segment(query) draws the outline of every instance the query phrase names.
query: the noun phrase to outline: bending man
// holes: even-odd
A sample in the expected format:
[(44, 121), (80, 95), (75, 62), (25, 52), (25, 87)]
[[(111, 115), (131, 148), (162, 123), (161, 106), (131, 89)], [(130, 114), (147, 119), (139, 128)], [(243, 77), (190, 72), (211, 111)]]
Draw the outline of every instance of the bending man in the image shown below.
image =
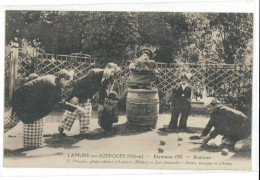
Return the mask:
[[(12, 97), (10, 102), (11, 110), (6, 114), (4, 122), (4, 131), (5, 133), (14, 127), (21, 120), (24, 124), (24, 147), (38, 147), (41, 145), (43, 130), (43, 118), (51, 112), (55, 104), (61, 101), (61, 88), (66, 87), (71, 81), (73, 74), (66, 70), (61, 70), (56, 76), (52, 75), (47, 75), (39, 77), (24, 84), (17, 89), (14, 93)], [(68, 106), (63, 106), (67, 109), (71, 109)]]
[[(222, 105), (218, 105), (215, 99), (207, 106), (208, 109), (211, 113), (210, 119), (208, 123), (203, 131), (201, 135), (201, 137), (207, 137), (203, 140), (202, 147), (204, 147), (207, 143), (207, 142), (213, 139), (219, 135), (223, 135), (222, 142), (224, 144), (230, 145), (232, 148), (233, 146), (235, 151), (243, 151), (250, 150), (251, 146), (251, 135), (250, 137), (251, 131), (251, 125), (250, 121), (246, 115), (239, 111)], [(210, 132), (213, 127), (214, 127), (214, 131)]]
[[(106, 91), (108, 87), (108, 85), (113, 83), (113, 77), (116, 72), (120, 69), (116, 64), (112, 63), (108, 63), (104, 69), (95, 68), (88, 71), (87, 75), (83, 76), (74, 86), (72, 91), (68, 99), (70, 103), (81, 106), (85, 111), (79, 115), (80, 127), (80, 134), (86, 134), (88, 131), (88, 126), (90, 121), (92, 110), (91, 99), (96, 92), (99, 92), (99, 105), (98, 109), (99, 111), (104, 109), (103, 105), (105, 98), (107, 95)], [(68, 111), (66, 111), (63, 116), (62, 120), (60, 123), (58, 130), (60, 133), (64, 135), (64, 130), (70, 131), (73, 124), (76, 118), (77, 113)]]

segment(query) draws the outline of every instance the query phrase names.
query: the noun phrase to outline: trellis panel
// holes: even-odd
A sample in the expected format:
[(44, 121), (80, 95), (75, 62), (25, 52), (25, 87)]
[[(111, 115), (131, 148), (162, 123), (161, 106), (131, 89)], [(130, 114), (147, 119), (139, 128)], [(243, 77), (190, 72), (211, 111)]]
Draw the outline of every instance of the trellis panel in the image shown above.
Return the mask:
[[(156, 63), (159, 74), (158, 82), (153, 82), (152, 86), (158, 88), (161, 103), (165, 98), (167, 93), (180, 82), (180, 74), (187, 73), (191, 74), (191, 78), (190, 82), (193, 90), (198, 90), (202, 91), (205, 87), (208, 95), (212, 95), (220, 99), (221, 99), (229, 95), (236, 96), (241, 93), (245, 92), (252, 89), (252, 65), (236, 65), (218, 64), (186, 63), (160, 63)], [(62, 69), (71, 69), (75, 71), (73, 82), (74, 83), (85, 74), (95, 63), (95, 58), (83, 57), (75, 55), (63, 55), (43, 54), (39, 54), (34, 62), (29, 58), (25, 51), (19, 50), (19, 65), (18, 76), (26, 77), (33, 72), (37, 73), (38, 75), (55, 74)], [(121, 97), (125, 96), (129, 81), (129, 69), (127, 65), (121, 68), (123, 70), (116, 75), (114, 88), (118, 93), (120, 98)], [(71, 86), (63, 91), (63, 97), (66, 98), (73, 87)]]

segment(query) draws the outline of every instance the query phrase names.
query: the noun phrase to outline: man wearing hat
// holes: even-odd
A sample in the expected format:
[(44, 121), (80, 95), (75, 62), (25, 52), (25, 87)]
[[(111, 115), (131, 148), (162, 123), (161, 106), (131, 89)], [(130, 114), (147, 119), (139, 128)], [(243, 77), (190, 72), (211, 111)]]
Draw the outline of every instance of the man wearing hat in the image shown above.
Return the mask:
[(118, 96), (116, 92), (115, 91), (111, 91), (107, 97), (105, 98), (104, 107), (103, 111), (99, 111), (98, 116), (98, 123), (105, 131), (105, 133), (110, 132), (112, 127), (113, 123), (117, 123), (118, 121)]
[(147, 48), (144, 48), (140, 50), (139, 53), (139, 59), (146, 60), (148, 60), (152, 58), (152, 54), (153, 54), (151, 50)]
[[(67, 86), (70, 82), (73, 76), (72, 72), (65, 70), (61, 70), (55, 75), (47, 75), (33, 79), (20, 86), (14, 93), (12, 97), (10, 102), (11, 110), (6, 114), (4, 122), (4, 132), (6, 133), (15, 126), (16, 126), (20, 120), (24, 123), (23, 130), (24, 128), (24, 147), (38, 147), (41, 145), (43, 130), (43, 118), (51, 112), (55, 104), (58, 104), (61, 100), (61, 89)], [(64, 104), (64, 108), (69, 109), (69, 107)]]
[[(172, 111), (171, 120), (167, 129), (165, 130), (171, 131), (175, 131), (179, 127), (179, 129), (182, 131), (186, 131), (188, 115), (189, 115), (191, 107), (191, 88), (188, 84), (188, 78), (185, 74), (181, 76), (181, 82), (177, 87), (173, 89), (172, 94), (172, 99), (171, 97), (172, 103)], [(180, 117), (179, 126), (178, 125), (178, 119), (180, 115)]]
[[(209, 122), (208, 123), (201, 134), (201, 137), (206, 137), (203, 141), (201, 146), (204, 147), (210, 140), (215, 138), (219, 135), (223, 135), (222, 142), (222, 144), (230, 146), (236, 151), (243, 151), (250, 150), (251, 148), (251, 125), (250, 120), (246, 115), (239, 111), (228, 107), (223, 105), (218, 104), (217, 100), (213, 99), (210, 103), (206, 102), (205, 103), (206, 106), (209, 112), (211, 113)], [(214, 127), (214, 131), (210, 132), (213, 127)]]
[(70, 131), (71, 128), (78, 114), (79, 115), (80, 127), (80, 134), (86, 134), (88, 131), (88, 126), (90, 121), (92, 110), (91, 100), (93, 96), (96, 92), (99, 92), (99, 102), (98, 111), (102, 111), (104, 108), (104, 102), (106, 95), (107, 97), (106, 91), (109, 85), (113, 83), (113, 75), (121, 69), (114, 63), (108, 63), (104, 69), (96, 68), (89, 70), (87, 74), (80, 79), (74, 86), (73, 89), (68, 98), (68, 101), (73, 104), (78, 105), (84, 109), (83, 113), (79, 114), (75, 112), (65, 111), (65, 112), (59, 126), (58, 130), (60, 134), (65, 135), (64, 130)]

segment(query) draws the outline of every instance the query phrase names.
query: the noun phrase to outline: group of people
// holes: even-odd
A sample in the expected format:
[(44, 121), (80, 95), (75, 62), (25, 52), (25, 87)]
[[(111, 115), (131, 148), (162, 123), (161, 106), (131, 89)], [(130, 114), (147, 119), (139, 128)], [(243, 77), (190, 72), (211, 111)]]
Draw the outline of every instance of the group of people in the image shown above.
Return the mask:
[[(206, 126), (199, 137), (203, 139), (201, 147), (205, 147), (210, 140), (215, 138), (219, 135), (223, 135), (222, 142), (223, 145), (227, 145), (232, 148), (236, 151), (249, 151), (251, 148), (251, 120), (243, 113), (237, 110), (228, 107), (223, 105), (214, 98), (206, 98), (204, 103), (206, 107), (210, 114), (210, 119)], [(169, 125), (164, 129), (169, 132), (174, 132), (178, 131), (185, 132), (189, 131), (187, 128), (187, 122), (188, 118), (191, 108), (191, 88), (189, 85), (189, 79), (185, 74), (181, 76), (181, 81), (172, 91), (171, 98), (172, 110), (171, 119)], [(177, 122), (180, 117), (179, 123)]]
[(69, 85), (73, 77), (73, 71), (61, 70), (55, 75), (45, 75), (45, 76), (30, 78), (33, 76), (29, 76), (28, 81), (19, 87), (14, 93), (10, 102), (11, 109), (6, 114), (4, 122), (4, 131), (5, 133), (17, 125), (19, 121), (23, 121), (24, 141), (24, 147), (39, 147), (41, 144), (43, 131), (44, 117), (48, 115), (57, 104), (66, 110), (60, 123), (58, 130), (61, 135), (66, 135), (63, 131), (70, 131), (71, 128), (77, 116), (79, 116), (80, 126), (80, 134), (87, 134), (92, 111), (91, 100), (95, 93), (99, 92), (99, 104), (98, 108), (99, 114), (99, 124), (105, 131), (109, 131), (111, 128), (113, 123), (117, 122), (117, 102), (118, 98), (117, 93), (109, 89), (109, 84), (113, 83), (113, 75), (121, 69), (115, 63), (108, 63), (104, 69), (96, 68), (89, 70), (87, 74), (81, 78), (78, 82), (74, 84), (73, 89), (66, 101), (63, 101), (61, 97), (61, 90)]
[[(88, 73), (76, 82), (68, 98), (64, 101), (61, 97), (61, 89), (69, 85), (73, 77), (73, 71), (62, 70), (55, 75), (35, 76), (29, 77), (28, 81), (19, 87), (14, 93), (10, 102), (11, 107), (10, 111), (6, 114), (4, 122), (4, 131), (5, 133), (14, 127), (19, 121), (23, 121), (24, 137), (24, 147), (40, 147), (43, 131), (43, 118), (48, 115), (56, 104), (60, 105), (65, 111), (58, 128), (58, 132), (65, 137), (66, 132), (70, 131), (77, 116), (79, 117), (80, 125), (80, 134), (85, 134), (89, 132), (89, 125), (92, 112), (91, 100), (94, 94), (99, 92), (98, 107), (98, 124), (107, 132), (111, 131), (112, 124), (118, 122), (117, 103), (119, 99), (117, 93), (108, 88), (113, 84), (113, 76), (121, 69), (114, 63), (108, 63), (104, 69), (95, 68), (88, 71)], [(218, 104), (214, 99), (208, 106), (211, 113), (209, 122), (203, 131), (200, 137), (205, 137), (202, 143), (202, 147), (206, 145), (210, 140), (218, 135), (223, 135), (223, 140), (228, 141), (237, 150), (249, 148), (248, 141), (241, 144), (240, 140), (246, 139), (250, 138), (250, 119), (241, 112)], [(172, 112), (170, 122), (166, 129), (168, 131), (187, 131), (187, 122), (191, 107), (191, 86), (189, 86), (189, 79), (185, 74), (181, 76), (181, 82), (172, 91), (171, 101), (172, 103)], [(145, 53), (150, 56), (146, 51), (142, 52)], [(210, 132), (213, 127), (214, 131)], [(180, 119), (178, 124), (179, 115)]]

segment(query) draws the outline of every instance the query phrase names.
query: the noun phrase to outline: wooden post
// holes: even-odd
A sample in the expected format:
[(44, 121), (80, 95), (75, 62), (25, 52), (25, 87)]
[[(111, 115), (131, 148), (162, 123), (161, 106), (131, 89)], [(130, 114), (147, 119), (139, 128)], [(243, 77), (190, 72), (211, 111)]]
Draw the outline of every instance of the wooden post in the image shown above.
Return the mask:
[(16, 44), (16, 46), (13, 46), (11, 50), (11, 57), (9, 63), (9, 71), (10, 75), (9, 73), (10, 78), (9, 87), (9, 100), (10, 100), (13, 94), (15, 83), (15, 79), (17, 79), (18, 63), (18, 56), (19, 48)]

